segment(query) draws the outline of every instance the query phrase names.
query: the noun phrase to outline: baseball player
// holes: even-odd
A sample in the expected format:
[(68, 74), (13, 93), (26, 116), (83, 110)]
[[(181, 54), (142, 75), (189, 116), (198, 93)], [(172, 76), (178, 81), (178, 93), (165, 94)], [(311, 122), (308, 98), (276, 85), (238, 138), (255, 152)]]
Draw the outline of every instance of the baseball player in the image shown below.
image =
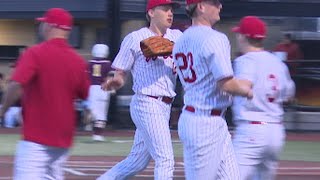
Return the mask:
[(146, 58), (143, 54), (140, 47), (140, 42), (145, 39), (152, 36), (161, 36), (175, 42), (182, 33), (178, 30), (169, 29), (173, 21), (173, 9), (180, 6), (179, 4), (170, 0), (149, 0), (146, 9), (147, 13), (146, 16), (151, 26), (142, 28), (129, 34), (124, 38), (119, 51), (112, 65), (116, 70), (115, 77), (105, 82), (102, 86), (105, 90), (118, 89), (124, 85), (125, 81), (125, 74), (131, 71), (133, 79), (133, 89), (134, 93), (130, 106), (130, 111), (131, 117), (136, 126), (134, 141), (131, 151), (127, 158), (116, 165), (97, 179), (118, 179), (128, 179), (146, 168), (152, 158), (155, 162), (154, 176), (156, 180), (168, 180), (173, 178), (174, 165), (174, 161), (171, 137), (169, 127), (169, 123), (171, 108), (171, 104), (175, 95), (176, 74), (174, 69), (172, 56), (159, 56), (150, 58)]
[(188, 16), (192, 18), (192, 26), (187, 29), (174, 45), (173, 54), (178, 75), (185, 92), (184, 97), (184, 106), (178, 122), (178, 130), (179, 136), (183, 144), (183, 150), (186, 179), (191, 180), (226, 179), (231, 180), (235, 180), (239, 179), (239, 171), (227, 125), (224, 116), (227, 107), (231, 105), (231, 94), (247, 97), (252, 97), (251, 87), (247, 81), (241, 81), (234, 78), (230, 57), (230, 46), (228, 38), (222, 33), (212, 29), (214, 25), (220, 18), (219, 14), (222, 7), (221, 3), (217, 0), (186, 0), (187, 7), (186, 8)]
[(11, 80), (8, 86), (8, 90), (4, 96), (2, 106), (0, 110), (0, 117), (3, 117), (5, 113), (12, 104), (21, 98), (22, 102), (23, 117), (22, 138), (18, 143), (15, 156), (13, 180), (32, 180), (53, 179), (60, 180), (64, 179), (63, 167), (68, 157), (70, 147), (72, 146), (74, 133), (76, 129), (76, 120), (74, 106), (74, 102), (75, 98), (86, 99), (88, 94), (89, 86), (89, 80), (86, 61), (68, 44), (68, 39), (73, 23), (73, 18), (71, 14), (65, 10), (60, 8), (52, 8), (47, 11), (43, 17), (36, 19), (41, 22), (39, 30), (45, 41), (33, 46), (29, 48), (20, 56), (16, 67), (11, 77)]
[(93, 59), (89, 61), (89, 73), (91, 81), (91, 87), (90, 85), (89, 95), (87, 103), (88, 109), (90, 111), (93, 122), (93, 134), (92, 139), (95, 141), (103, 141), (105, 140), (102, 134), (104, 127), (105, 129), (110, 100), (110, 95), (111, 95), (110, 91), (105, 91), (101, 89), (101, 85), (106, 77), (112, 72), (111, 63), (107, 58), (109, 54), (109, 47), (104, 44), (95, 44), (92, 49), (92, 53)]
[(253, 85), (253, 98), (250, 100), (240, 97), (235, 97), (232, 108), (236, 127), (234, 138), (234, 146), (241, 173), (241, 179), (246, 180), (257, 178), (263, 180), (268, 180), (275, 179), (276, 168), (278, 159), (284, 143), (285, 137), (285, 130), (282, 123), (284, 110), (283, 111), (282, 103), (293, 98), (295, 91), (295, 87), (294, 83), (291, 79), (290, 75), (286, 66), (281, 60), (269, 52), (265, 51), (262, 44), (266, 34), (266, 27), (264, 22), (258, 18), (253, 16), (247, 16), (240, 20), (239, 26), (232, 29), (237, 33), (236, 37), (239, 49), (243, 54), (234, 61), (234, 66), (235, 76), (241, 79), (250, 81)]

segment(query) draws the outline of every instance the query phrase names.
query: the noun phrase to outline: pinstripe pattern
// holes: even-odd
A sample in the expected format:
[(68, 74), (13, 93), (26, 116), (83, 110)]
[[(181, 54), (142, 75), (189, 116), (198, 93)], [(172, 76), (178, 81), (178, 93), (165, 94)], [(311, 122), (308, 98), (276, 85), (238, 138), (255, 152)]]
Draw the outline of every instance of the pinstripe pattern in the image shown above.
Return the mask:
[(239, 179), (239, 172), (231, 142), (231, 138), (228, 132), (226, 122), (222, 117), (216, 116), (205, 116), (183, 111), (179, 119), (179, 124), (178, 133), (184, 147), (184, 158), (186, 178), (188, 180), (207, 180), (214, 179), (235, 180)]
[(240, 174), (238, 165), (233, 147), (232, 148), (233, 144), (231, 142), (231, 138), (229, 134), (227, 137), (227, 140), (224, 145), (224, 150), (228, 150), (222, 154), (226, 155), (223, 158), (219, 168), (218, 171), (217, 179), (220, 180), (240, 180)]
[[(233, 72), (230, 57), (230, 45), (227, 37), (223, 34), (205, 26), (195, 26), (186, 30), (183, 35), (177, 42), (174, 47), (173, 53), (174, 55), (181, 52), (185, 53), (191, 52), (193, 56), (193, 68), (196, 74), (197, 78), (195, 82), (189, 83), (182, 80), (182, 84), (185, 90), (184, 100), (185, 104), (193, 106), (202, 109), (224, 108), (231, 105), (231, 96), (218, 88), (216, 82), (221, 79), (229, 76), (233, 76)], [(190, 77), (191, 75), (191, 71), (182, 71), (177, 68), (177, 70), (180, 80), (185, 76)], [(176, 66), (182, 66), (184, 62), (180, 59), (174, 59)]]
[(216, 179), (237, 180), (240, 176), (233, 149), (225, 120), (219, 116), (210, 116), (210, 109), (224, 109), (231, 105), (232, 96), (222, 91), (217, 85), (218, 80), (228, 77), (233, 76), (233, 72), (230, 57), (230, 45), (227, 37), (223, 34), (207, 26), (190, 26), (178, 40), (175, 45), (173, 51), (174, 59), (179, 77), (185, 91), (184, 102), (186, 106), (193, 106), (197, 110), (193, 113), (184, 110), (180, 117), (178, 126), (179, 136), (182, 140), (184, 151), (184, 156), (186, 179), (191, 180), (205, 180)]
[(143, 170), (148, 164), (152, 157), (155, 161), (155, 179), (160, 180), (168, 180), (173, 178), (174, 162), (173, 152), (169, 127), (169, 122), (171, 105), (166, 104), (158, 100), (142, 95), (134, 95), (130, 106), (131, 106), (130, 110), (132, 118), (137, 128), (135, 135), (134, 144), (127, 158), (119, 163), (106, 173), (99, 178), (99, 180), (108, 179), (122, 180), (130, 177)]
[[(135, 31), (127, 35), (122, 42), (120, 50), (113, 63), (111, 66), (117, 69), (121, 69), (127, 71), (131, 70), (132, 75), (133, 79), (133, 91), (137, 94), (142, 94), (156, 96), (166, 96), (173, 97), (177, 94), (174, 91), (176, 80), (176, 75), (173, 71), (173, 63), (172, 56), (159, 57), (149, 58), (144, 57), (140, 48), (140, 41), (155, 35), (152, 31), (145, 27), (137, 31)], [(170, 40), (175, 42), (178, 37), (182, 34), (180, 30), (174, 30), (168, 29), (164, 37)]]
[[(148, 58), (144, 57), (140, 48), (140, 41), (155, 35), (149, 28), (143, 28), (127, 35), (122, 42), (120, 50), (112, 65), (113, 68), (127, 71), (131, 71), (133, 79), (133, 90), (135, 93), (130, 105), (130, 111), (132, 119), (137, 128), (135, 136), (134, 144), (128, 157), (119, 163), (110, 170), (101, 176), (98, 180), (107, 179), (115, 179), (120, 180), (129, 178), (141, 171), (147, 166), (151, 158), (155, 160), (155, 166), (154, 175), (156, 180), (169, 180), (173, 178), (174, 162), (171, 138), (169, 127), (169, 122), (171, 109), (171, 105), (165, 103), (157, 99), (145, 95), (158, 96), (164, 96), (175, 97), (176, 74), (174, 72), (174, 68), (172, 56)], [(175, 42), (178, 37), (182, 34), (180, 30), (174, 30), (168, 29), (164, 37)]]
[(131, 113), (132, 118), (138, 129), (140, 130), (144, 137), (145, 143), (150, 154), (155, 161), (155, 179), (160, 179), (167, 180), (173, 178), (174, 162), (172, 145), (171, 136), (169, 128), (169, 124), (171, 105), (166, 104), (156, 99), (151, 98), (143, 95), (137, 95), (133, 100), (132, 106)]
[(127, 158), (122, 161), (115, 166), (97, 179), (98, 180), (123, 180), (133, 176), (144, 169), (149, 163), (150, 159), (151, 161), (151, 156), (148, 152), (147, 147), (143, 139), (143, 137), (139, 129), (137, 129), (135, 133), (134, 140), (134, 142), (130, 153), (127, 157)]

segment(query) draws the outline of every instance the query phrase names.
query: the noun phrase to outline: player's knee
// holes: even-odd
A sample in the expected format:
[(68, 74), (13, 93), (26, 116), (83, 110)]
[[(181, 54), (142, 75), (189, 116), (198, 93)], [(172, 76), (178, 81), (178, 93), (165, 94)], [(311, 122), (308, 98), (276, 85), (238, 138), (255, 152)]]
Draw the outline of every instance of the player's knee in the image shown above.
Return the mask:
[(169, 157), (167, 158), (159, 158), (155, 159), (155, 163), (160, 166), (170, 167), (174, 167), (174, 158), (169, 158)]
[(98, 120), (96, 121), (94, 121), (93, 126), (96, 128), (102, 128), (102, 129), (106, 127), (106, 121)]

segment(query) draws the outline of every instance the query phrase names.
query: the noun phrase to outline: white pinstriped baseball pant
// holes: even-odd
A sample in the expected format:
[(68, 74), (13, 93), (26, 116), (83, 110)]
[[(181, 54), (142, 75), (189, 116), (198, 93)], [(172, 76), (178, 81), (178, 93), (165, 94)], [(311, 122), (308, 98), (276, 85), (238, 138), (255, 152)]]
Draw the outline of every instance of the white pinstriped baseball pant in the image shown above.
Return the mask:
[(238, 180), (240, 177), (239, 169), (236, 160), (232, 144), (231, 137), (228, 131), (226, 121), (220, 116), (201, 115), (184, 110), (180, 116), (178, 124), (178, 130), (179, 136), (183, 144), (185, 170), (186, 180)]
[(136, 130), (134, 138), (134, 142), (131, 151), (127, 157), (127, 158), (120, 162), (97, 179), (100, 180), (121, 180), (128, 179), (146, 168), (152, 158), (155, 162), (154, 176), (156, 180), (170, 180), (173, 178), (174, 164), (174, 160), (171, 136), (169, 126), (169, 122), (171, 109), (171, 105), (150, 97), (143, 95), (134, 95), (130, 105), (130, 112), (132, 119), (136, 126)]

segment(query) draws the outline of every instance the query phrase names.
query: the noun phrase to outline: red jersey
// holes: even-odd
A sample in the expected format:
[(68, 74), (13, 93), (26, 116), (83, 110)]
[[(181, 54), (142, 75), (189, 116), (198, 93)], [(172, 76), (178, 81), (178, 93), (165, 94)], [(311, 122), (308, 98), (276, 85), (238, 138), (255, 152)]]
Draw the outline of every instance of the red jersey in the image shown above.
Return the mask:
[(65, 39), (55, 38), (44, 42), (27, 49), (19, 59), (17, 66), (13, 74), (11, 79), (21, 84), (23, 88), (22, 106), (23, 110), (23, 139), (45, 145), (59, 147), (67, 148), (72, 145), (74, 132), (76, 127), (76, 117), (74, 107), (74, 98), (86, 99), (88, 94), (89, 84), (90, 86), (87, 70), (87, 64), (83, 58), (79, 56), (73, 48), (71, 48)]
[(278, 44), (275, 48), (274, 51), (282, 51), (287, 53), (287, 60), (299, 60), (303, 59), (303, 55), (299, 47), (296, 43), (292, 43), (288, 44), (280, 43), (282, 44)]

